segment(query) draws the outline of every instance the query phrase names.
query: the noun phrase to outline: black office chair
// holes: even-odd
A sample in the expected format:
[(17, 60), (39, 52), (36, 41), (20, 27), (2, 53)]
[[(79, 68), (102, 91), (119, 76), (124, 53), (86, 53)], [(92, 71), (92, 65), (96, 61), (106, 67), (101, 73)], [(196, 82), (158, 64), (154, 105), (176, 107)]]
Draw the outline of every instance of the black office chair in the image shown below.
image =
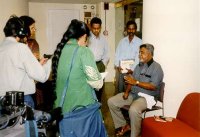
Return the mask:
[[(156, 104), (154, 106), (153, 105), (151, 109), (148, 108), (143, 111), (144, 115), (144, 119), (145, 117), (147, 112), (154, 111), (162, 109), (162, 116), (164, 116), (164, 105), (163, 101), (164, 97), (164, 90), (165, 84), (163, 81), (160, 86), (159, 94), (156, 101)], [(122, 112), (125, 117), (125, 118), (128, 122), (129, 117), (128, 116), (128, 111), (130, 107), (130, 105), (124, 105), (121, 109)], [(158, 100), (159, 101), (163, 104), (161, 106), (157, 105)]]
[[(162, 109), (162, 116), (164, 116), (164, 105), (163, 101), (164, 97), (164, 90), (165, 84), (163, 81), (160, 86), (159, 95), (157, 99), (156, 104), (154, 106), (153, 105), (151, 109), (148, 108), (142, 112), (144, 113), (144, 119), (145, 117), (147, 112), (158, 110)], [(159, 101), (160, 101), (162, 105), (163, 106), (158, 106), (157, 103)]]

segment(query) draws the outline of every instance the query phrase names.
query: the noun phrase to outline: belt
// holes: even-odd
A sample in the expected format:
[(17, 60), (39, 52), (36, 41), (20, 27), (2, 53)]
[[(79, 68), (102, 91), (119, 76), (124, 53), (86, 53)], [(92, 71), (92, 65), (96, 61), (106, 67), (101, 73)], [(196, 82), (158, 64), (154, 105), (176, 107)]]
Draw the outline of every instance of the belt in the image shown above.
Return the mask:
[(100, 61), (96, 61), (96, 63), (99, 63), (103, 61), (101, 59)]

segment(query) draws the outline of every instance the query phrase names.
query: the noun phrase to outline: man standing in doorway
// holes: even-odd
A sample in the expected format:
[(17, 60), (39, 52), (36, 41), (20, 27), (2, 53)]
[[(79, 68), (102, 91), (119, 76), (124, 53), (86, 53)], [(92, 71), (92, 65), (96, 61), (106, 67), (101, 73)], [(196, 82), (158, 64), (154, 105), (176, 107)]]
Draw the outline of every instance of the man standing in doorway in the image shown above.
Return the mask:
[[(90, 48), (94, 55), (97, 67), (100, 73), (105, 72), (106, 67), (109, 61), (109, 49), (108, 44), (104, 36), (100, 34), (101, 30), (101, 26), (102, 22), (100, 18), (96, 17), (93, 17), (90, 23), (91, 35), (89, 39), (88, 47)], [(103, 90), (104, 85), (102, 88), (97, 91), (95, 91), (97, 96), (97, 100), (98, 98), (99, 102), (101, 102), (101, 98)]]
[[(124, 92), (125, 88), (124, 76), (125, 76), (128, 74), (132, 74), (134, 69), (139, 62), (139, 57), (138, 59), (139, 51), (139, 47), (142, 43), (142, 40), (138, 37), (135, 35), (137, 28), (137, 24), (134, 22), (136, 21), (128, 21), (126, 25), (127, 32), (128, 36), (127, 36), (120, 40), (120, 41), (116, 50), (115, 57), (115, 61), (114, 63), (116, 71), (116, 84), (115, 88), (116, 92)], [(130, 68), (123, 68), (122, 66), (122, 62), (124, 62), (127, 61), (132, 62), (130, 66)]]

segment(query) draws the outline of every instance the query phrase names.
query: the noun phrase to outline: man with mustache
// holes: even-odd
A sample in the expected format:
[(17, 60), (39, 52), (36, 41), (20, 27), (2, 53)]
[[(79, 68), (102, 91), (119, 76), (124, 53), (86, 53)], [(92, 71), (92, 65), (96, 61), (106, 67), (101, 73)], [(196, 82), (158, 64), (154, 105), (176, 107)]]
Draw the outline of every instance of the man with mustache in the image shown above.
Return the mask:
[[(122, 136), (126, 134), (127, 132), (131, 131), (131, 133), (130, 137), (137, 137), (140, 135), (141, 129), (142, 114), (143, 112), (146, 108), (150, 108), (151, 109), (153, 105), (155, 105), (157, 97), (159, 96), (159, 92), (161, 84), (163, 81), (164, 74), (161, 65), (153, 59), (154, 53), (154, 46), (151, 44), (145, 43), (147, 44), (142, 44), (139, 48), (139, 58), (140, 62), (136, 67), (132, 75), (128, 75), (124, 77), (125, 82), (127, 83), (127, 87), (124, 93), (119, 93), (116, 95), (108, 99), (108, 105), (114, 124), (116, 131), (116, 136)], [(130, 120), (130, 123), (127, 123), (120, 109), (125, 105), (130, 105), (129, 112), (128, 112)]]
[[(91, 19), (90, 26), (90, 31), (91, 29), (88, 46), (92, 52), (94, 56), (96, 63), (98, 69), (100, 73), (106, 72), (105, 71), (107, 66), (109, 62), (110, 57), (109, 52), (109, 48), (108, 43), (106, 39), (107, 38), (102, 35), (101, 34), (102, 22), (100, 18), (96, 17), (95, 17)], [(104, 88), (104, 84), (103, 87), (101, 89), (97, 90), (95, 90), (96, 95), (99, 102), (101, 102), (102, 95)]]
[[(125, 88), (124, 76), (128, 74), (132, 74), (134, 69), (139, 62), (138, 53), (139, 55), (139, 47), (142, 43), (142, 40), (138, 37), (135, 34), (137, 30), (137, 24), (134, 22), (136, 21), (128, 21), (126, 25), (126, 29), (128, 36), (127, 36), (120, 40), (120, 41), (116, 50), (115, 57), (115, 61), (114, 63), (116, 71), (116, 88), (115, 86), (116, 92), (122, 92), (126, 89)], [(127, 68), (123, 70), (122, 66), (121, 68), (121, 62), (124, 61), (131, 61), (135, 63), (131, 65), (130, 68)]]

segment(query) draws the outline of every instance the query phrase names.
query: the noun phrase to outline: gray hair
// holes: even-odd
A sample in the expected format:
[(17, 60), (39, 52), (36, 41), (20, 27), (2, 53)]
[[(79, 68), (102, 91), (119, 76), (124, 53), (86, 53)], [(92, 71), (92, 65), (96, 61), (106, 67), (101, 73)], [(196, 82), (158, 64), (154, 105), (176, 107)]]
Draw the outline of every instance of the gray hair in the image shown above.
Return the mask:
[(142, 44), (140, 47), (140, 49), (144, 47), (145, 48), (152, 54), (153, 57), (154, 53), (154, 46), (151, 44), (145, 43), (147, 44)]

